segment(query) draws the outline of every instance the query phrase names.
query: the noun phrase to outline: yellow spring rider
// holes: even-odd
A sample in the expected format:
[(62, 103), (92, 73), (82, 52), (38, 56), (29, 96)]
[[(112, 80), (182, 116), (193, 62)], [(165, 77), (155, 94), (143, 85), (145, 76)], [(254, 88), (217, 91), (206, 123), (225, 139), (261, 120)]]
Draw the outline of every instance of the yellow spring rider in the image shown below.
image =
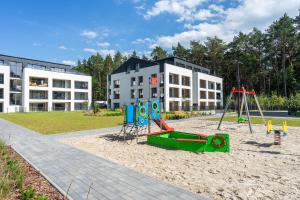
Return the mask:
[(282, 130), (277, 129), (273, 129), (271, 120), (268, 120), (267, 125), (267, 135), (272, 134), (270, 133), (274, 132), (274, 144), (276, 145), (280, 145), (281, 143), (281, 134), (284, 137), (286, 137), (288, 133), (288, 126), (286, 121), (283, 122), (282, 126)]

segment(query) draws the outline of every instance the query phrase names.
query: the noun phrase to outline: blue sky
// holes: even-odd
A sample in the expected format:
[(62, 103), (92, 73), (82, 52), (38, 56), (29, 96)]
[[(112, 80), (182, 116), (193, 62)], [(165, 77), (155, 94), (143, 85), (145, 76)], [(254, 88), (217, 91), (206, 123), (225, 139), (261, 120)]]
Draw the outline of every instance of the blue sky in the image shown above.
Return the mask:
[(158, 1), (150, 0), (65, 0), (12, 0), (1, 2), (0, 22), (1, 26), (0, 35), (0, 54), (4, 54), (63, 63), (71, 64), (80, 59), (87, 58), (98, 51), (101, 55), (113, 54), (118, 50), (125, 54), (131, 53), (134, 49), (141, 54), (148, 54), (157, 45), (169, 49), (178, 42), (188, 47), (190, 40), (204, 41), (206, 37), (218, 36), (229, 42), (235, 34), (240, 31), (248, 32), (255, 26), (263, 30), (273, 21), (282, 16), (284, 12), (293, 17), (298, 14), (299, 0), (288, 0), (284, 1), (278, 0), (199, 0), (162, 0)]

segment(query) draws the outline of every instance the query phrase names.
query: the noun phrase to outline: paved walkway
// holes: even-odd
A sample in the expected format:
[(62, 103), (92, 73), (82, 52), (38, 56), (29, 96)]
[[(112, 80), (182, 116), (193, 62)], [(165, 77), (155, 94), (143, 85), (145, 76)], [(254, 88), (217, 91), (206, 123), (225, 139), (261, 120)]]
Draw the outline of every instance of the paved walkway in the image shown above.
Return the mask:
[[(207, 199), (207, 198), (180, 188), (161, 181), (99, 157), (94, 156), (90, 154), (64, 144), (60, 143), (56, 139), (52, 139), (48, 136), (41, 135), (35, 132), (7, 121), (0, 119), (0, 138), (4, 139), (9, 144), (40, 172), (56, 187), (64, 194), (70, 185), (69, 198), (74, 200), (87, 199), (87, 195), (90, 187), (89, 199), (171, 199)], [(108, 131), (107, 128), (102, 131)]]

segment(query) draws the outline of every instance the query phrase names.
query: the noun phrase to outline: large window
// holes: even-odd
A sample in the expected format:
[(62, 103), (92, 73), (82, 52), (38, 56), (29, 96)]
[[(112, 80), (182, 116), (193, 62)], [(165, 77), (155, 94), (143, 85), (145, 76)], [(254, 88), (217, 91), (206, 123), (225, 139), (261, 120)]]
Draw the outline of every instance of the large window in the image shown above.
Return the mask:
[(114, 91), (113, 98), (116, 99), (120, 99), (120, 91)]
[(178, 111), (179, 109), (179, 102), (177, 101), (170, 101), (169, 104), (169, 110), (172, 111)]
[(4, 74), (0, 74), (0, 84), (4, 84)]
[(131, 96), (131, 99), (135, 99), (135, 90), (133, 89), (132, 88), (130, 92)]
[(131, 77), (131, 86), (135, 86), (136, 85), (135, 81), (135, 77)]
[(11, 79), (10, 82), (10, 89), (11, 91), (20, 92), (22, 91), (22, 81), (19, 79)]
[(217, 90), (221, 90), (221, 83), (216, 83), (216, 88)]
[(200, 91), (200, 99), (206, 99), (207, 98), (206, 95), (206, 91)]
[(182, 89), (182, 98), (190, 98), (190, 89)]
[(206, 89), (206, 80), (204, 80), (200, 79), (200, 88), (202, 88)]
[(70, 110), (70, 103), (53, 103), (52, 106), (52, 110), (55, 111), (66, 111)]
[(48, 87), (48, 79), (46, 78), (30, 77), (30, 84), (29, 82), (30, 86), (46, 87)]
[(71, 88), (71, 81), (69, 80), (65, 80), (53, 79), (53, 87), (58, 88)]
[(170, 73), (169, 76), (169, 82), (170, 84), (174, 84), (178, 85), (179, 83), (179, 75), (178, 74), (174, 74)]
[(4, 97), (4, 89), (2, 88), (0, 88), (0, 99), (3, 99)]
[[(54, 91), (53, 90), (52, 97), (53, 99), (60, 100), (70, 100), (71, 98), (71, 94), (70, 92)], [(75, 94), (76, 96), (76, 93)]]
[(221, 93), (216, 93), (216, 96), (217, 100), (221, 100)]
[(75, 88), (78, 89), (88, 89), (88, 82), (80, 81), (75, 81)]
[(179, 98), (179, 88), (175, 88), (171, 87), (169, 89), (169, 97), (174, 98)]
[(75, 100), (88, 100), (88, 93), (84, 92), (75, 92)]
[(30, 103), (29, 106), (29, 111), (32, 112), (46, 111), (48, 110), (47, 106), (48, 108), (48, 104), (46, 103)]
[(208, 89), (210, 89), (214, 90), (215, 88), (215, 83), (210, 81), (208, 81)]
[(48, 99), (48, 91), (31, 90), (30, 93), (30, 99)]
[(138, 85), (141, 86), (143, 85), (143, 76), (139, 76), (138, 79)]
[(208, 99), (215, 99), (215, 93), (213, 92), (208, 92)]
[(54, 72), (65, 72), (67, 71), (63, 68), (51, 67), (50, 70)]
[(32, 68), (42, 70), (46, 70), (46, 67), (42, 65), (32, 64), (28, 64), (27, 66), (28, 68)]
[(11, 93), (10, 96), (10, 105), (22, 105), (22, 94), (20, 93)]
[(138, 90), (139, 96), (139, 98), (143, 98), (144, 97), (143, 90), (144, 89), (140, 89)]
[(158, 96), (157, 88), (155, 87), (153, 88), (151, 88), (151, 97), (153, 98), (157, 98)]
[(87, 106), (89, 105), (86, 103), (75, 103), (75, 110), (86, 110), (89, 108)]
[(182, 76), (182, 85), (186, 86), (190, 86), (190, 77), (184, 76)]
[(22, 74), (22, 65), (23, 67), (22, 63), (16, 62), (8, 62), (8, 64), (10, 67), (10, 76), (16, 78), (21, 78)]
[(120, 86), (120, 81), (119, 80), (115, 80), (113, 81), (114, 85), (114, 88), (119, 88)]

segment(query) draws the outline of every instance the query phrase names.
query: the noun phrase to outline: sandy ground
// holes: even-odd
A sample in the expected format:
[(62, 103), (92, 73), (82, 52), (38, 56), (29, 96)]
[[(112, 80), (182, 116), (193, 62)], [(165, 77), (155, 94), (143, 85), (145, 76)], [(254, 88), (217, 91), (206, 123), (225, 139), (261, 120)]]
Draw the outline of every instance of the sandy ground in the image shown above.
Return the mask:
[[(283, 139), (282, 145), (273, 145), (274, 140), (273, 136), (266, 136), (264, 125), (253, 125), (255, 134), (250, 134), (247, 124), (237, 124), (224, 122), (222, 132), (230, 132), (231, 148), (230, 154), (222, 153), (194, 153), (183, 151), (166, 150), (145, 144), (145, 137), (140, 139), (140, 143), (133, 142), (129, 145), (124, 143), (110, 140), (109, 137), (87, 136), (63, 139), (62, 142), (91, 153), (116, 162), (130, 168), (187, 189), (194, 192), (203, 194), (213, 199), (300, 199), (300, 127), (289, 127), (289, 132), (288, 137)], [(212, 134), (216, 133), (217, 122), (213, 122), (199, 119), (195, 120), (169, 124), (179, 131), (198, 133)]]

